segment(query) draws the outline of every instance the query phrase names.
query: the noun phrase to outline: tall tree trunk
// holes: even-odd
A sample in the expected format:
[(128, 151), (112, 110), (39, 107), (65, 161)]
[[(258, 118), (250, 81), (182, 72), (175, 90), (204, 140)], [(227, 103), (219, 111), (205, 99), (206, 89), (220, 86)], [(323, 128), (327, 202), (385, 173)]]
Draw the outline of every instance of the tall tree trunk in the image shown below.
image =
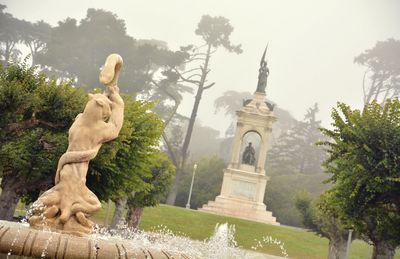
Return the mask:
[(5, 64), (3, 65), (8, 66), (9, 61), (10, 59), (11, 51), (9, 43), (7, 41), (5, 50), (4, 55), (4, 60)]
[(174, 205), (178, 191), (179, 185), (182, 175), (184, 166), (185, 166), (187, 158), (188, 150), (195, 122), (197, 115), (197, 113), (204, 89), (204, 86), (208, 72), (208, 68), (210, 57), (211, 47), (211, 43), (208, 46), (206, 57), (204, 64), (204, 67), (202, 67), (202, 75), (199, 83), (195, 100), (190, 118), (188, 127), (184, 141), (181, 151), (181, 155), (182, 159), (181, 159), (179, 167), (176, 168), (176, 174), (175, 178), (174, 183), (168, 195), (166, 202), (167, 204)]
[(364, 99), (365, 99), (365, 103), (363, 104), (367, 104), (371, 102), (371, 100), (372, 96), (376, 89), (376, 84), (375, 86), (377, 78), (377, 77), (378, 76), (374, 75), (369, 89), (368, 94)]
[(347, 238), (346, 236), (342, 236), (338, 235), (340, 236), (335, 236), (330, 238), (329, 242), (329, 246), (328, 259), (341, 259), (346, 258), (347, 246)]
[(182, 170), (179, 165), (177, 168), (176, 166), (176, 171), (175, 178), (174, 182), (170, 191), (168, 194), (166, 201), (166, 204), (173, 205), (175, 204), (175, 202), (178, 191), (180, 180), (182, 176)]
[(115, 229), (120, 222), (123, 218), (124, 211), (127, 201), (128, 198), (126, 196), (124, 197), (119, 197), (112, 199), (115, 204), (115, 209), (112, 221), (110, 228)]
[(2, 190), (0, 196), (0, 220), (12, 220), (15, 210), (17, 204), (21, 196), (21, 191), (22, 183), (14, 174), (10, 173), (5, 175), (4, 176), (0, 185)]
[(137, 229), (139, 226), (141, 221), (142, 211), (143, 213), (143, 208), (137, 207), (133, 207), (129, 206), (126, 220), (129, 228)]
[(375, 95), (373, 100), (379, 101), (378, 100), (378, 98), (383, 86), (383, 75), (381, 75), (379, 79), (379, 83), (378, 83)]
[(387, 243), (383, 241), (377, 241), (373, 243), (375, 244), (374, 245), (372, 259), (393, 259), (395, 254), (395, 247), (391, 246)]

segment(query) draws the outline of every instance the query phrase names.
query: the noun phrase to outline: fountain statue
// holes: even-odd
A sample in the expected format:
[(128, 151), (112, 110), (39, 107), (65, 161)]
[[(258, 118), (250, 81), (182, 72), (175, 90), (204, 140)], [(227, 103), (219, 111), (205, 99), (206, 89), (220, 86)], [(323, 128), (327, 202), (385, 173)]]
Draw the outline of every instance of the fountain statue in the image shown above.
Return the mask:
[(86, 176), (90, 160), (96, 157), (102, 143), (115, 139), (118, 135), (121, 129), (123, 122), (124, 103), (119, 94), (119, 89), (117, 85), (118, 78), (123, 61), (120, 55), (114, 54), (110, 54), (107, 58), (104, 66), (100, 74), (100, 82), (107, 86), (107, 91), (102, 94), (89, 94), (89, 100), (83, 112), (77, 116), (69, 131), (69, 145), (67, 151), (63, 154), (59, 160), (55, 180), (55, 186), (42, 194), (37, 201), (33, 202), (31, 214), (28, 220), (31, 226), (40, 228), (45, 227), (59, 230), (66, 233), (70, 233), (78, 235), (90, 233), (94, 224), (87, 217), (100, 210), (101, 206), (100, 202), (94, 193), (89, 190), (86, 186)]
[(27, 258), (128, 258), (188, 258), (180, 253), (173, 253), (163, 250), (129, 244), (127, 240), (105, 240), (92, 234), (94, 223), (89, 220), (90, 216), (101, 208), (100, 202), (94, 193), (89, 190), (86, 185), (86, 177), (90, 159), (95, 158), (102, 144), (113, 139), (117, 138), (123, 123), (124, 102), (119, 94), (118, 78), (123, 62), (121, 56), (117, 54), (111, 54), (107, 58), (99, 76), (100, 82), (106, 86), (106, 91), (101, 94), (89, 94), (89, 100), (86, 105), (84, 111), (77, 116), (69, 131), (69, 147), (59, 160), (55, 178), (55, 186), (43, 193), (33, 204), (31, 210), (27, 215), (31, 229), (24, 224), (4, 221), (0, 221), (0, 259), (6, 254), (8, 259), (14, 256), (21, 256)]

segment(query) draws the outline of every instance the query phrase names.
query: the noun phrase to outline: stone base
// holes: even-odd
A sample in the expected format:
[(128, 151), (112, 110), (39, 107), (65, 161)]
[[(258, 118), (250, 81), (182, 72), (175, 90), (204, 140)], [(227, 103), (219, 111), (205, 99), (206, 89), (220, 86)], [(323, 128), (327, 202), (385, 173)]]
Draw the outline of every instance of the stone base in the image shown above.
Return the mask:
[(78, 237), (59, 233), (33, 229), (19, 223), (0, 221), (0, 258), (49, 258), (78, 259), (83, 258), (88, 259), (93, 258), (100, 259), (119, 258), (117, 259), (134, 258), (138, 259), (155, 258), (161, 258), (165, 259), (178, 258), (189, 258), (182, 254), (176, 254), (161, 250), (153, 249), (145, 249), (138, 247), (132, 247), (122, 241), (120, 242), (99, 239), (95, 239), (88, 237)]
[(234, 198), (219, 196), (217, 196), (215, 201), (209, 201), (208, 204), (197, 210), (204, 212), (220, 215), (228, 216), (259, 222), (274, 225), (280, 225), (276, 220), (276, 218), (272, 216), (272, 212), (266, 210), (266, 206), (265, 204), (247, 200)]
[(226, 169), (224, 171), (223, 181), (220, 195), (216, 197), (215, 201), (210, 201), (199, 210), (205, 212), (244, 219), (268, 224), (275, 225), (280, 225), (272, 215), (272, 212), (266, 210), (266, 206), (263, 202), (266, 184), (269, 179), (264, 174), (256, 173), (254, 166), (246, 165), (240, 164), (242, 165), (231, 165)]

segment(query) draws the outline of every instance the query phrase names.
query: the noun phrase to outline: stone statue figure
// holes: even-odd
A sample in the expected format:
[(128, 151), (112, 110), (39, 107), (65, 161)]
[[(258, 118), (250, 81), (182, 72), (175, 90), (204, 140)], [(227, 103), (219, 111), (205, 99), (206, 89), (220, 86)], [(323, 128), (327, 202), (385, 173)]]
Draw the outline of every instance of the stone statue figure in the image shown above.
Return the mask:
[(268, 44), (267, 47), (266, 47), (260, 62), (259, 74), (258, 78), (258, 82), (256, 92), (263, 93), (265, 93), (265, 91), (267, 83), (267, 79), (269, 75), (269, 68), (267, 67), (267, 63), (265, 59), (266, 52), (268, 47)]
[(102, 94), (89, 94), (89, 99), (82, 113), (78, 114), (70, 129), (68, 138), (69, 144), (67, 151), (63, 154), (59, 160), (55, 178), (55, 186), (42, 194), (32, 206), (29, 218), (30, 225), (34, 227), (55, 229), (64, 232), (80, 235), (92, 232), (93, 223), (87, 218), (101, 208), (100, 202), (93, 192), (88, 189), (86, 185), (86, 177), (90, 159), (95, 158), (102, 144), (103, 143), (117, 138), (123, 123), (124, 102), (119, 94), (119, 89), (117, 85), (118, 78), (123, 62), (122, 57), (116, 54), (112, 54), (108, 56), (99, 76), (100, 82), (107, 86), (107, 90)]
[(251, 165), (255, 165), (255, 151), (254, 147), (253, 147), (251, 142), (250, 141), (248, 145), (245, 149), (242, 156), (242, 163), (245, 164)]

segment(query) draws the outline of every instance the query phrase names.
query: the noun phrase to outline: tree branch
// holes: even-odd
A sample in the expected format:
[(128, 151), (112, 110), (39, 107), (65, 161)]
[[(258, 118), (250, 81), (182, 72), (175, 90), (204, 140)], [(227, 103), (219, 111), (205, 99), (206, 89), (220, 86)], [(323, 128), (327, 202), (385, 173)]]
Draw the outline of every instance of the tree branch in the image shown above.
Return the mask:
[(373, 77), (369, 91), (369, 92), (365, 99), (365, 103), (363, 104), (368, 104), (371, 100), (372, 96), (375, 91), (376, 77), (376, 75), (373, 75)]
[(197, 51), (202, 48), (208, 45), (208, 43), (206, 43), (200, 46), (194, 46), (193, 50), (197, 50)]
[(176, 69), (173, 70), (178, 74), (179, 78), (185, 82), (187, 82), (195, 84), (199, 84), (200, 82), (201, 81), (195, 80), (191, 80), (186, 78), (182, 76), (180, 72)]
[(34, 118), (32, 118), (21, 122), (15, 123), (11, 123), (6, 126), (6, 131), (10, 132), (28, 129), (39, 125), (47, 126), (47, 127), (55, 129), (64, 128), (66, 125), (62, 123), (54, 123), (41, 120)]
[(200, 74), (192, 74), (194, 75), (190, 75), (190, 76), (186, 78), (189, 80), (193, 77), (195, 76), (199, 76), (201, 79), (202, 75)]
[(215, 82), (211, 83), (208, 85), (204, 87), (203, 86), (203, 90), (206, 90), (210, 88), (215, 85)]
[(202, 55), (206, 56), (207, 54), (208, 53), (204, 53), (198, 52), (194, 54), (191, 54), (192, 57), (201, 56)]
[(193, 68), (195, 69), (191, 69), (186, 71), (180, 74), (183, 75), (184, 75), (184, 74), (198, 70), (200, 70), (200, 68)]
[(175, 115), (178, 108), (180, 104), (179, 100), (172, 94), (165, 89), (166, 88), (161, 87), (158, 83), (153, 80), (150, 81), (155, 85), (162, 91), (170, 97), (175, 103), (175, 104), (174, 108), (172, 112), (169, 116), (165, 121), (164, 124), (164, 128), (166, 128), (169, 123), (172, 119), (174, 115)]
[(171, 144), (169, 142), (165, 132), (163, 132), (162, 135), (164, 141), (167, 147), (168, 153), (172, 161), (176, 168), (178, 168), (178, 161), (176, 156), (174, 152), (173, 151)]
[(206, 59), (204, 58), (192, 58), (187, 60), (183, 62), (182, 63), (182, 64), (186, 64), (191, 62), (194, 61), (199, 60), (203, 61)]
[(367, 99), (366, 101), (367, 96), (365, 86), (365, 79), (367, 74), (370, 70), (371, 69), (367, 69), (364, 73), (362, 85), (363, 89), (364, 100), (364, 104), (366, 104), (366, 103)]
[(9, 49), (10, 52), (13, 50), (16, 44), (16, 42), (12, 42)]

